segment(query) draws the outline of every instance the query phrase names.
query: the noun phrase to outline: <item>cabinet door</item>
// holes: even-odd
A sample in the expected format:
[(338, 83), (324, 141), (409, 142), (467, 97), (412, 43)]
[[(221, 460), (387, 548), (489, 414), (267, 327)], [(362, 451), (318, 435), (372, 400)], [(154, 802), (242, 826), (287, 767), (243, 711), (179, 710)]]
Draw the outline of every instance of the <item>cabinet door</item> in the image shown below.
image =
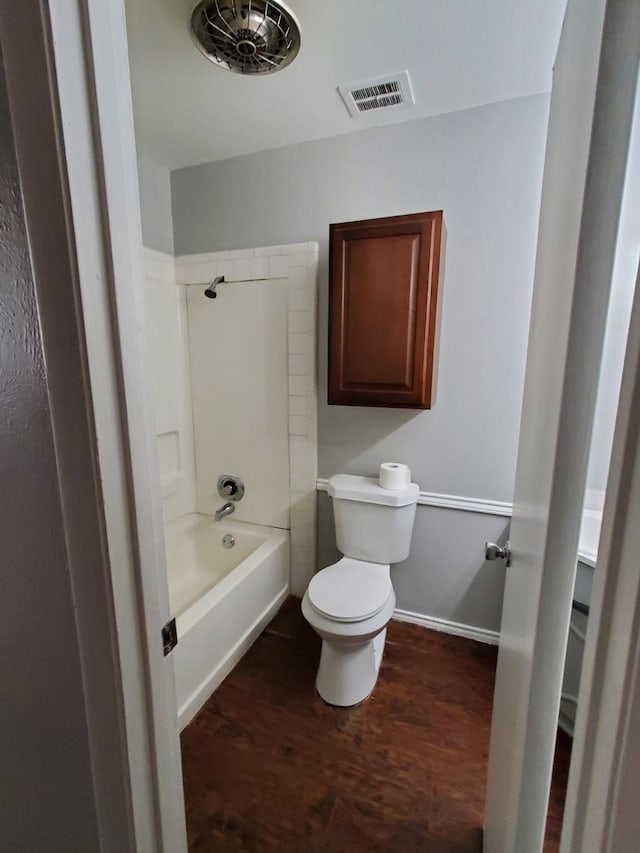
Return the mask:
[(435, 398), (439, 287), (444, 229), (441, 211), (330, 225), (329, 404), (421, 408), (431, 408)]

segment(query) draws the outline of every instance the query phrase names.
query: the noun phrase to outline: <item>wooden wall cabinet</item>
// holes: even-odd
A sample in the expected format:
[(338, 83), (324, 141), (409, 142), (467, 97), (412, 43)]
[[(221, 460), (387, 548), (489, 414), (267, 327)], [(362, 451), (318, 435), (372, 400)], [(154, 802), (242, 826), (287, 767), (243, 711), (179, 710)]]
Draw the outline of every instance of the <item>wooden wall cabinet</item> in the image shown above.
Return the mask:
[(329, 373), (328, 404), (428, 409), (434, 405), (435, 397), (441, 279), (444, 263), (445, 232), (442, 211), (423, 213), (330, 225)]

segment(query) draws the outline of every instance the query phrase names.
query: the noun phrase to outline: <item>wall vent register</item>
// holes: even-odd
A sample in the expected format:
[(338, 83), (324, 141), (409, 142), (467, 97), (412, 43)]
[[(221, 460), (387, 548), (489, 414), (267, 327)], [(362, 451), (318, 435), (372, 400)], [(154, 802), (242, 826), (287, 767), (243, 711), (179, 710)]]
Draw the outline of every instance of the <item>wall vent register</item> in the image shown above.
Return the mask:
[(409, 76), (407, 70), (395, 75), (371, 80), (345, 87), (339, 87), (338, 91), (350, 114), (355, 117), (361, 114), (383, 109), (394, 108), (404, 108), (413, 106), (415, 102)]

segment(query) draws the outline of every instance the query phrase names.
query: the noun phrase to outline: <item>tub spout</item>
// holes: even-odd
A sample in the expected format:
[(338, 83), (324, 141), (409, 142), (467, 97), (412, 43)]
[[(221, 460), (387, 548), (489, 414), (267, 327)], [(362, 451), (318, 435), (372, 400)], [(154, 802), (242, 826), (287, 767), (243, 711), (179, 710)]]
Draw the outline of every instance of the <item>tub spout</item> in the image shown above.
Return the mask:
[(225, 517), (231, 514), (235, 511), (235, 504), (231, 502), (226, 502), (223, 506), (216, 510), (214, 515), (216, 521), (219, 521)]

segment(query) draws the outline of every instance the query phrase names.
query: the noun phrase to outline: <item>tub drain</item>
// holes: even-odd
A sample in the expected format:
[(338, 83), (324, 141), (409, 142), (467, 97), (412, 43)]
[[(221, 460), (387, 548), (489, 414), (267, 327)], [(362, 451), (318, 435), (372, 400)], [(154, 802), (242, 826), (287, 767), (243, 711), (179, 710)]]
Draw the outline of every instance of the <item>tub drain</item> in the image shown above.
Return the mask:
[(223, 547), (228, 549), (232, 548), (235, 544), (235, 538), (230, 534), (225, 534), (222, 539), (222, 543)]

